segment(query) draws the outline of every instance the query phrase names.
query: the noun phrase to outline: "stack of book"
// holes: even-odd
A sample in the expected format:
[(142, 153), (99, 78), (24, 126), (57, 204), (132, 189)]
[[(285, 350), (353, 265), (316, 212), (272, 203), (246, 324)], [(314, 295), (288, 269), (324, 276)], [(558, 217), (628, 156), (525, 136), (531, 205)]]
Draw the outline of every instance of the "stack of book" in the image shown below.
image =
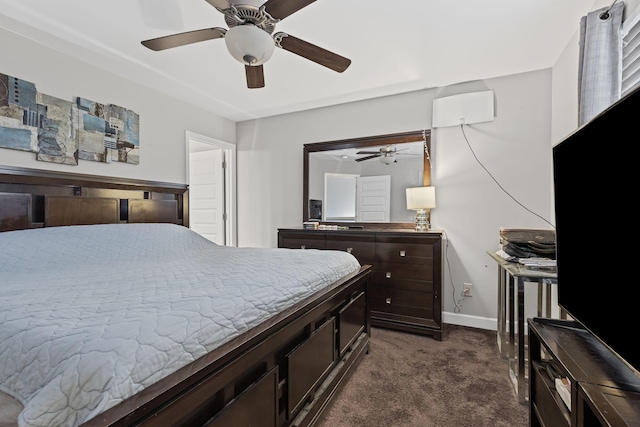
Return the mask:
[(557, 268), (557, 263), (555, 259), (546, 258), (542, 257), (532, 257), (528, 258), (521, 258), (517, 261), (528, 269), (539, 270), (546, 270), (555, 271)]

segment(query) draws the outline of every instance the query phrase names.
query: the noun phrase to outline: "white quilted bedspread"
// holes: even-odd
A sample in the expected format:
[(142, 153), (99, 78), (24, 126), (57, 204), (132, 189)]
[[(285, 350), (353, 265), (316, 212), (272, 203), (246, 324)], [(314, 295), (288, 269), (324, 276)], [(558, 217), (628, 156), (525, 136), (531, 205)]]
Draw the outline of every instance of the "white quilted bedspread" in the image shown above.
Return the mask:
[(19, 419), (19, 426), (76, 426), (100, 413), (338, 279), (360, 268), (356, 259), (345, 252), (309, 250), (234, 248), (215, 245), (184, 227), (166, 224), (117, 224), (50, 228), (0, 233), (0, 389), (22, 401), (24, 408)]

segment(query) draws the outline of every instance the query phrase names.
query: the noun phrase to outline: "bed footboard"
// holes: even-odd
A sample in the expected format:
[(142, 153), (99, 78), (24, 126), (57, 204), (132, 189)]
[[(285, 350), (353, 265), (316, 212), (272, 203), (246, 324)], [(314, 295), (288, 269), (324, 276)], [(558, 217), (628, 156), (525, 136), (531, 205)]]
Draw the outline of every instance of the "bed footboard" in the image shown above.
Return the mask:
[(364, 266), (359, 271), (336, 283), (329, 289), (313, 296), (175, 373), (84, 424), (83, 427), (104, 426), (202, 426), (303, 427), (316, 425), (338, 392), (368, 352), (370, 343), (370, 320), (367, 290), (370, 266)]

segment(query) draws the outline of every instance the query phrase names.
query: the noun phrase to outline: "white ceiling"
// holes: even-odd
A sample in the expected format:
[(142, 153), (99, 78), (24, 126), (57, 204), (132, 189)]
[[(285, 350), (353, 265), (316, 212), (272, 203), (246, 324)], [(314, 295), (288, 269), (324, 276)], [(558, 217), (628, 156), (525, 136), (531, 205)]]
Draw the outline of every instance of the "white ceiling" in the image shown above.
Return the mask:
[[(343, 73), (338, 73), (277, 47), (272, 57), (264, 66), (265, 88), (247, 89), (243, 65), (232, 58), (222, 38), (156, 52), (142, 46), (140, 41), (171, 34), (212, 27), (228, 28), (221, 13), (204, 0), (0, 0), (0, 26), (67, 54), (89, 62), (144, 85), (186, 101), (234, 121), (239, 121), (406, 92), (552, 67), (578, 29), (580, 18), (589, 11), (592, 0), (428, 0), (318, 0), (277, 23), (275, 32), (282, 31), (351, 59), (353, 64)], [(236, 0), (235, 3), (263, 3), (259, 0)]]

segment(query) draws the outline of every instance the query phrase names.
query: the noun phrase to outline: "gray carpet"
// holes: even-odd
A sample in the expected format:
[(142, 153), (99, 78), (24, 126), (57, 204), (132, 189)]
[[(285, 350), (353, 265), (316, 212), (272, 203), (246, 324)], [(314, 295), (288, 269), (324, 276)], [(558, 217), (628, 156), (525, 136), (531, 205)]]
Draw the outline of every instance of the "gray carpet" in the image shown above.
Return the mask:
[(445, 427), (449, 426), (464, 427), (523, 427), (528, 425), (528, 404), (519, 404), (509, 379), (507, 361), (501, 358), (498, 352), (495, 331), (491, 331), (445, 324), (442, 342), (428, 337), (376, 328), (372, 329), (371, 350), (338, 396), (319, 427)]

